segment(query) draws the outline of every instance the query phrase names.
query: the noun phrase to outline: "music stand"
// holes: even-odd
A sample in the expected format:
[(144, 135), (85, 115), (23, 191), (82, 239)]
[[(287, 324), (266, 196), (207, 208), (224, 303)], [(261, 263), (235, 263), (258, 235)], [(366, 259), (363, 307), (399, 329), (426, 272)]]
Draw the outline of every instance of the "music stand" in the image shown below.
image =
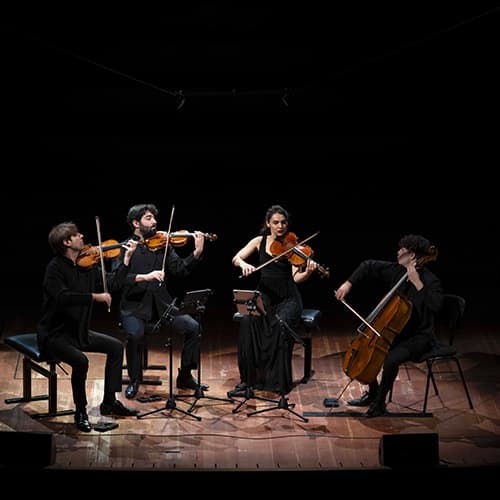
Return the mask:
[[(235, 303), (238, 313), (252, 317), (266, 316), (266, 314), (261, 294), (258, 290), (241, 290), (235, 289), (233, 292), (233, 302)], [(264, 397), (256, 396), (253, 390), (253, 381), (243, 381), (246, 383), (246, 387), (233, 389), (227, 393), (228, 397), (241, 397), (245, 398), (231, 411), (235, 413), (250, 399), (255, 399), (270, 402), (277, 403), (280, 401), (273, 399)]]
[[(295, 403), (289, 403), (286, 394), (284, 369), (280, 369), (280, 399), (276, 402), (276, 406), (272, 406), (248, 413), (248, 417), (257, 414), (262, 413), (276, 409), (284, 409), (300, 418), (305, 422), (309, 422), (307, 418), (301, 415), (292, 409), (295, 405)], [(280, 326), (280, 337), (282, 357), (283, 366), (286, 360), (285, 341), (286, 335), (292, 338), (297, 342), (305, 346), (304, 342), (301, 338), (289, 325), (276, 314), (275, 315), (279, 322)]]
[(175, 305), (176, 299), (174, 299), (171, 304), (167, 307), (154, 327), (154, 332), (164, 324), (168, 324), (169, 328), (169, 335), (166, 346), (169, 348), (169, 394), (164, 407), (149, 411), (141, 414), (137, 414), (137, 419), (165, 410), (175, 410), (196, 419), (200, 421), (202, 418), (187, 411), (177, 407), (173, 393), (173, 340), (171, 334), (171, 324), (175, 316), (179, 313), (179, 309)]
[(194, 291), (186, 292), (183, 302), (181, 303), (180, 314), (188, 314), (193, 316), (196, 318), (198, 325), (198, 337), (200, 341), (199, 354), (198, 352), (197, 382), (197, 386), (194, 393), (189, 395), (177, 395), (177, 398), (194, 397), (195, 399), (188, 409), (187, 411), (191, 413), (199, 399), (203, 398), (234, 403), (234, 400), (220, 397), (204, 395), (204, 392), (201, 381), (201, 349), (202, 327), (202, 321), (201, 317), (205, 310), (205, 305), (209, 297), (212, 293), (211, 289), (203, 289)]

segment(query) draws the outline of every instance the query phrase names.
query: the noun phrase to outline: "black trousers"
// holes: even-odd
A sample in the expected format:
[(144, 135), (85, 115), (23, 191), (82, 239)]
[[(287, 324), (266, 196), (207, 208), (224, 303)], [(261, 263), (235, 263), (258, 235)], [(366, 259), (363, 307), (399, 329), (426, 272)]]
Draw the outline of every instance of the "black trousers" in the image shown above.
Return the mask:
[[(129, 378), (132, 380), (140, 380), (142, 377), (142, 358), (144, 346), (144, 335), (147, 322), (142, 319), (132, 315), (127, 315), (123, 314), (121, 317), (123, 327), (126, 333), (126, 358)], [(183, 347), (181, 357), (181, 369), (189, 370), (197, 368), (198, 364), (200, 344), (199, 337), (199, 326), (197, 321), (189, 315), (185, 314), (181, 314), (174, 317), (168, 328), (172, 328), (172, 335), (182, 335), (183, 339)]]
[(113, 397), (115, 392), (120, 392), (122, 388), (121, 379), (122, 379), (123, 345), (118, 339), (105, 334), (89, 330), (87, 345), (80, 345), (77, 339), (63, 335), (47, 339), (46, 348), (53, 356), (70, 366), (72, 370), (71, 379), (73, 398), (76, 408), (81, 409), (85, 408), (88, 402), (86, 395), (86, 384), (89, 362), (84, 352), (102, 353), (106, 355), (104, 378), (104, 396)]
[(399, 368), (402, 364), (408, 361), (416, 361), (421, 355), (429, 350), (431, 346), (431, 339), (426, 335), (420, 334), (399, 340), (397, 337), (391, 346), (384, 360), (380, 385), (378, 383), (376, 378), (374, 382), (369, 384), (370, 390), (372, 394), (378, 390), (377, 399), (381, 402), (385, 402), (386, 397), (392, 387), (395, 380), (398, 374)]

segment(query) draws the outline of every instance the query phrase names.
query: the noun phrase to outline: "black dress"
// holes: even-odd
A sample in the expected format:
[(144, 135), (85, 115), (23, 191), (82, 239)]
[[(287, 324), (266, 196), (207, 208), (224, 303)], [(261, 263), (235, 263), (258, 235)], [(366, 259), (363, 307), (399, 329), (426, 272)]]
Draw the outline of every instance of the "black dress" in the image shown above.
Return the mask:
[[(278, 260), (260, 269), (261, 277), (257, 289), (261, 292), (265, 310), (265, 316), (245, 316), (241, 322), (238, 349), (238, 363), (241, 381), (256, 389), (287, 393), (291, 390), (293, 381), (292, 374), (292, 364), (293, 338), (281, 322), (285, 322), (290, 328), (295, 329), (299, 323), (303, 307), (301, 297), (297, 286), (293, 280), (291, 265), (287, 260)], [(263, 264), (272, 258), (266, 251), (266, 236), (263, 236), (259, 250), (259, 263)]]

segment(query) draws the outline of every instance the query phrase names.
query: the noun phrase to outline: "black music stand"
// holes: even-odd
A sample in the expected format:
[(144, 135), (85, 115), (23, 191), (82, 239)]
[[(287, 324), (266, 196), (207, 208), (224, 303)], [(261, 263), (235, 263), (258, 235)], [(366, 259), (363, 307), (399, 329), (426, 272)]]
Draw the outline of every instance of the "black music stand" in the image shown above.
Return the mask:
[[(233, 301), (235, 304), (238, 312), (242, 315), (248, 315), (252, 317), (266, 316), (261, 294), (258, 290), (233, 290)], [(231, 411), (235, 413), (250, 399), (255, 399), (275, 403), (279, 403), (279, 401), (274, 399), (264, 397), (256, 396), (253, 389), (253, 381), (247, 380), (245, 388), (236, 388), (228, 392), (227, 396), (231, 398), (236, 397), (241, 397), (245, 398)]]
[(152, 414), (166, 410), (175, 410), (196, 419), (200, 421), (202, 418), (187, 411), (177, 407), (173, 393), (173, 340), (171, 334), (172, 330), (171, 327), (171, 323), (176, 315), (179, 313), (179, 309), (175, 305), (176, 299), (174, 299), (171, 304), (167, 307), (159, 320), (155, 325), (153, 330), (156, 331), (164, 324), (168, 324), (169, 335), (166, 346), (169, 348), (169, 394), (164, 407), (149, 411), (141, 414), (137, 414), (137, 418), (139, 419)]
[(198, 337), (200, 341), (197, 374), (197, 386), (193, 394), (181, 395), (177, 394), (177, 398), (194, 397), (195, 399), (188, 409), (187, 411), (191, 413), (199, 399), (203, 398), (227, 402), (234, 403), (234, 400), (220, 397), (205, 395), (202, 387), (201, 378), (201, 350), (202, 326), (202, 315), (205, 311), (205, 305), (209, 297), (212, 293), (211, 289), (205, 289), (201, 290), (191, 291), (185, 294), (183, 302), (181, 303), (180, 314), (188, 314), (193, 316), (196, 318), (198, 325)]
[[(285, 379), (283, 368), (280, 372), (280, 398), (277, 402), (276, 406), (272, 406), (248, 413), (248, 417), (257, 414), (262, 413), (276, 409), (283, 409), (288, 411), (300, 418), (305, 422), (309, 422), (307, 418), (301, 415), (292, 409), (295, 405), (295, 403), (289, 403), (286, 396)], [(282, 362), (284, 366), (286, 353), (285, 346), (285, 341), (286, 337), (290, 337), (302, 345), (306, 344), (297, 333), (283, 320), (276, 314), (276, 317), (280, 325), (280, 337), (282, 356)]]

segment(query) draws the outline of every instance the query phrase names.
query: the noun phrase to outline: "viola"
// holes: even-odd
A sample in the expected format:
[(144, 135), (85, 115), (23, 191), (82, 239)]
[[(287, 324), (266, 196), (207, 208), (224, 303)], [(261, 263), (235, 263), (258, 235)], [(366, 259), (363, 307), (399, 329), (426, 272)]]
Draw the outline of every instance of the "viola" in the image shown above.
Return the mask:
[[(307, 264), (308, 260), (312, 260), (314, 253), (313, 249), (309, 245), (301, 244), (300, 243), (295, 233), (289, 231), (285, 236), (275, 239), (270, 246), (270, 250), (273, 256), (279, 256), (289, 261), (293, 266), (302, 267)], [(329, 277), (329, 269), (317, 263), (317, 270), (321, 275), (321, 277)]]
[[(169, 236), (169, 244), (175, 247), (183, 247), (195, 234), (186, 230), (181, 230), (179, 231), (171, 232)], [(167, 240), (167, 232), (159, 231), (151, 237), (144, 240), (144, 243), (149, 249), (154, 251), (163, 248), (165, 248)], [(205, 239), (211, 242), (217, 240), (217, 235), (212, 233), (203, 233)]]
[[(78, 256), (76, 261), (79, 266), (85, 268), (90, 268), (99, 263), (100, 259), (100, 246), (94, 246), (90, 244), (86, 244), (83, 248)], [(110, 259), (117, 258), (120, 254), (120, 248), (124, 244), (112, 239), (102, 242), (102, 247), (103, 257)]]

